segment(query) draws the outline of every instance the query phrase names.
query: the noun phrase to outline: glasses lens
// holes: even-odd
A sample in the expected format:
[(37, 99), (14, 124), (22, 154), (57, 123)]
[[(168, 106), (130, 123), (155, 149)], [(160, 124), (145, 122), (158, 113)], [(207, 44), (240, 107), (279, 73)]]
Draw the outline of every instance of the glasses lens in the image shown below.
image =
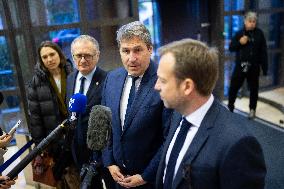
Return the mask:
[(85, 55), (84, 56), (85, 60), (89, 61), (92, 60), (93, 56), (88, 54), (87, 54)]
[(78, 54), (74, 55), (74, 56), (76, 60), (80, 60), (84, 57), (85, 60), (90, 61), (92, 60), (93, 56), (94, 55), (86, 54)]

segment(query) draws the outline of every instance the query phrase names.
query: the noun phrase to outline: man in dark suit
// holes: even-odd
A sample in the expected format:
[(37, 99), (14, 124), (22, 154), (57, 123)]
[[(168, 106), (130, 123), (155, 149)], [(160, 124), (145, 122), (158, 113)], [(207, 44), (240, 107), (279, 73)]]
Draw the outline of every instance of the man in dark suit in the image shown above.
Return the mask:
[(185, 39), (183, 40), (171, 43), (159, 49), (161, 57), (157, 73), (158, 77), (155, 87), (155, 89), (159, 91), (165, 106), (176, 110), (167, 139), (165, 143), (157, 174), (156, 185), (156, 189), (175, 189), (180, 188), (209, 189), (264, 189), (265, 182), (266, 169), (263, 155), (261, 147), (256, 138), (248, 131), (247, 127), (248, 122), (239, 115), (231, 113), (213, 98), (212, 92), (217, 80), (218, 72), (218, 53), (216, 49), (210, 48), (203, 43), (192, 39)]
[[(96, 66), (98, 62), (100, 53), (99, 49), (99, 45), (96, 39), (90, 36), (86, 35), (82, 35), (73, 40), (71, 47), (71, 51), (77, 70), (68, 76), (67, 81), (67, 103), (72, 95), (79, 92), (87, 96), (87, 105), (86, 110), (83, 114), (78, 116), (78, 123), (76, 126), (72, 143), (72, 152), (73, 158), (79, 171), (82, 167), (83, 164), (87, 164), (93, 161), (101, 162), (101, 151), (92, 152), (89, 148), (88, 150), (86, 142), (89, 115), (92, 107), (95, 105), (100, 104), (101, 100), (101, 94), (103, 83), (107, 74), (105, 71)], [(95, 177), (94, 185), (91, 187), (98, 188), (103, 188), (101, 177), (103, 177), (104, 171), (102, 166), (98, 168), (98, 176)], [(105, 177), (105, 181), (108, 187), (109, 182), (112, 182)], [(108, 175), (109, 174), (106, 169), (105, 171)], [(96, 157), (96, 159), (92, 158)]]
[(154, 85), (157, 78), (156, 72), (157, 68), (156, 64), (150, 61), (153, 47), (151, 41), (150, 33), (144, 25), (137, 21), (125, 25), (120, 28), (117, 33), (117, 41), (121, 58), (124, 68), (119, 68), (109, 73), (105, 81), (102, 97), (102, 104), (111, 108), (112, 112), (112, 140), (103, 153), (103, 160), (104, 164), (109, 170), (114, 180), (118, 183), (116, 188), (128, 188), (132, 187), (147, 188), (154, 188), (154, 182), (160, 156), (160, 152), (161, 146), (164, 140), (164, 135), (167, 115), (171, 113), (164, 108), (163, 104), (157, 91), (154, 90)]

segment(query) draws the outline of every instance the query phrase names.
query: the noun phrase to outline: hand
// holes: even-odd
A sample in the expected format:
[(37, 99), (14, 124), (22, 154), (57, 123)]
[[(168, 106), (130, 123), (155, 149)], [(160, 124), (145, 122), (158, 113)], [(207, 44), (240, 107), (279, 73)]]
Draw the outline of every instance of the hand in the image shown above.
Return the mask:
[(247, 43), (249, 39), (249, 37), (245, 35), (243, 35), (240, 39), (239, 41), (241, 44), (242, 45), (248, 44)]
[(4, 135), (0, 136), (0, 148), (4, 148), (5, 147), (9, 144), (12, 139), (12, 136), (8, 134), (2, 134)]
[(6, 189), (12, 187), (10, 186), (15, 184), (15, 180), (11, 180), (6, 176), (0, 176), (0, 182), (1, 180), (0, 189)]
[(110, 173), (112, 176), (115, 182), (119, 182), (124, 180), (125, 177), (124, 176), (121, 172), (119, 167), (116, 165), (112, 165), (107, 167), (110, 172)]
[(117, 183), (124, 187), (128, 188), (135, 187), (146, 184), (146, 181), (144, 181), (141, 175), (137, 174), (132, 176), (128, 176), (121, 182), (119, 182)]

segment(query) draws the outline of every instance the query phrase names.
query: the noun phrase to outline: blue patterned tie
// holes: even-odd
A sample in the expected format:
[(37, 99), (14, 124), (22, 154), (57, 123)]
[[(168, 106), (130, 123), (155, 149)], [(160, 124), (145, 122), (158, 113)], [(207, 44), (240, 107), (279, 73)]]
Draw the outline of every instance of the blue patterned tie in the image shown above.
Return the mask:
[(177, 136), (171, 152), (167, 166), (165, 178), (164, 182), (163, 189), (171, 189), (172, 187), (173, 180), (176, 163), (177, 160), (182, 147), (186, 138), (188, 131), (191, 126), (191, 122), (190, 124), (184, 117), (182, 123), (182, 124), (179, 132)]
[(140, 77), (137, 77), (131, 76), (132, 82), (131, 88), (129, 94), (127, 107), (125, 117), (125, 121), (128, 115), (129, 117), (129, 111), (130, 113), (131, 106), (135, 97), (136, 89), (135, 84), (136, 80)]

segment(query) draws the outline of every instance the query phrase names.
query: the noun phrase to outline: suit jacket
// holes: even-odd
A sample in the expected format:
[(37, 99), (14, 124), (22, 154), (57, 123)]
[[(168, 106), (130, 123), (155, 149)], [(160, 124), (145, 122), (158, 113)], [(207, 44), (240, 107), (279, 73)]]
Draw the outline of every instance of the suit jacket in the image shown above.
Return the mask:
[[(103, 70), (96, 66), (96, 70), (94, 74), (90, 85), (86, 95), (87, 97), (87, 104), (86, 111), (82, 114), (80, 116), (80, 122), (81, 123), (76, 126), (80, 125), (83, 136), (83, 141), (79, 141), (78, 135), (76, 133), (76, 128), (74, 135), (72, 143), (72, 151), (73, 157), (79, 169), (81, 169), (81, 168), (84, 163), (88, 163), (92, 154), (91, 150), (88, 149), (86, 144), (87, 132), (89, 115), (92, 107), (101, 103), (101, 94), (104, 80), (105, 80), (107, 73)], [(74, 72), (68, 76), (67, 81), (67, 101), (68, 103), (71, 97), (74, 93), (74, 89), (76, 80), (76, 77), (78, 73), (78, 71)], [(101, 152), (96, 152), (99, 153)]]
[(161, 150), (161, 146), (165, 138), (166, 130), (166, 121), (171, 112), (171, 111), (165, 109), (158, 92), (154, 90), (154, 86), (157, 79), (156, 71), (157, 69), (157, 65), (151, 62), (143, 77), (139, 88), (134, 99), (129, 115), (126, 118), (123, 132), (122, 129), (120, 115), (120, 104), (125, 81), (128, 74), (124, 68), (119, 68), (109, 73), (105, 81), (102, 97), (102, 104), (111, 108), (112, 114), (112, 126), (113, 132), (111, 141), (103, 153), (103, 161), (105, 166), (118, 165), (123, 170), (125, 174), (141, 174), (143, 179), (147, 181), (154, 181), (160, 158)]
[[(264, 189), (266, 170), (263, 153), (260, 145), (254, 136), (248, 132), (246, 125), (248, 124), (247, 120), (236, 114), (231, 113), (224, 107), (215, 100), (205, 116), (190, 146), (185, 155), (174, 179), (172, 188), (175, 189), (179, 188), (208, 189)], [(181, 119), (181, 115), (174, 114), (170, 131), (163, 150), (162, 155), (157, 174), (156, 183), (156, 189), (163, 189), (163, 178), (165, 166), (165, 157), (170, 143)]]

